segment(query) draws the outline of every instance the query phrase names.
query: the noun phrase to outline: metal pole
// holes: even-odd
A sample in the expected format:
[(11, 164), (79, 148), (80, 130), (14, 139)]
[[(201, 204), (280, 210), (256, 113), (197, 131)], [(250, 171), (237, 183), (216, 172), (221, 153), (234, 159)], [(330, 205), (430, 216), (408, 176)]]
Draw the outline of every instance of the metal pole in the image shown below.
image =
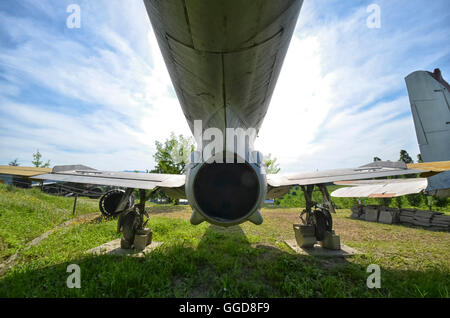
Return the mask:
[(76, 211), (76, 206), (77, 202), (78, 194), (76, 194), (74, 200), (73, 211), (73, 215), (75, 215)]

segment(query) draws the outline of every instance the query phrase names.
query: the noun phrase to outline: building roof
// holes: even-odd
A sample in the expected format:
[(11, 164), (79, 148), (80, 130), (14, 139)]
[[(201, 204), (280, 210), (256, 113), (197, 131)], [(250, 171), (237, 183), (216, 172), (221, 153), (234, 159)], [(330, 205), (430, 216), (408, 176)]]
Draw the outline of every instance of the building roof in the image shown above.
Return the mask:
[(32, 167), (14, 166), (0, 165), (0, 174), (13, 175), (27, 177), (31, 177), (42, 174), (49, 173), (50, 173), (52, 169), (50, 168), (40, 168)]

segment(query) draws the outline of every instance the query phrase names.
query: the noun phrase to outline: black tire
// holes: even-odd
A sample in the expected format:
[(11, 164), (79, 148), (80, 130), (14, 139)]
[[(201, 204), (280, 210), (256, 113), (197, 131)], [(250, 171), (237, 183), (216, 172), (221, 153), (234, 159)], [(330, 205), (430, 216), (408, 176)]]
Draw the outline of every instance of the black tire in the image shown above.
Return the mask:
[(326, 221), (326, 230), (331, 232), (333, 227), (333, 223), (331, 214), (328, 209), (323, 209), (322, 211), (324, 214)]
[[(99, 209), (103, 216), (107, 217), (111, 217), (119, 214), (115, 212), (117, 207), (126, 191), (123, 190), (115, 189), (116, 190), (111, 190), (107, 192), (100, 198), (99, 203)], [(131, 195), (129, 201), (124, 209), (131, 209), (134, 205), (134, 195)]]
[(323, 214), (321, 210), (315, 210), (313, 216), (314, 214), (315, 237), (316, 236), (317, 241), (321, 241), (324, 239), (326, 231), (327, 231), (327, 224), (325, 215)]
[(319, 209), (321, 210), (316, 210), (313, 212), (314, 220), (315, 227), (316, 237), (318, 241), (322, 241), (324, 239), (326, 231), (331, 232), (332, 230), (332, 218), (330, 212), (326, 209)]

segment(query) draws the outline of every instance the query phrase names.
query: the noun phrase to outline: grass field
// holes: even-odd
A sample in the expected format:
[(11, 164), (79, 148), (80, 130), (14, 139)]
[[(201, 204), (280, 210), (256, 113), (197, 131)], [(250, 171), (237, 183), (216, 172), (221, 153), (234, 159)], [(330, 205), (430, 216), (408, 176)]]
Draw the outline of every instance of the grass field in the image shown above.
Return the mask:
[[(87, 255), (84, 251), (119, 237), (115, 220), (99, 222), (80, 222), (59, 228), (38, 244), (25, 249), (26, 243), (59, 224), (71, 218), (73, 199), (50, 196), (35, 190), (20, 190), (0, 185), (0, 260), (5, 263), (11, 255), (18, 253), (15, 265), (0, 278), (0, 297), (444, 297), (449, 298), (450, 280), (450, 233), (434, 232), (397, 225), (386, 225), (349, 219), (350, 210), (339, 210), (334, 218), (335, 228), (343, 243), (359, 250), (363, 254), (344, 259), (328, 259), (297, 255), (284, 244), (284, 239), (294, 239), (292, 224), (298, 222), (298, 209), (263, 208), (264, 224), (257, 226), (247, 223), (226, 229), (204, 224), (193, 226), (188, 223), (191, 211), (188, 206), (150, 206), (151, 218), (149, 224), (154, 233), (154, 240), (165, 243), (144, 258)], [(367, 267), (370, 263), (381, 266), (381, 289), (370, 289), (366, 287)], [(78, 264), (81, 269), (81, 289), (66, 288), (68, 264)], [(78, 215), (97, 212), (97, 200), (81, 199), (77, 209)]]

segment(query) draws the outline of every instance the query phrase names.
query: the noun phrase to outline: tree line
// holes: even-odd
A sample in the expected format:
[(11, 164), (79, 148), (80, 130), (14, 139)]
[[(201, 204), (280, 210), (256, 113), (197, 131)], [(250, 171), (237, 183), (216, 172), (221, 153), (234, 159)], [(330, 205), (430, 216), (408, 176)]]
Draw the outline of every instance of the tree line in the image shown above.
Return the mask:
[[(42, 159), (42, 155), (39, 150), (38, 148), (37, 151), (32, 155), (33, 157), (32, 163), (34, 167), (45, 168), (49, 168), (50, 166), (50, 160), (46, 160), (48, 161), (44, 163), (41, 159)], [(8, 165), (11, 166), (20, 166), (20, 164), (18, 158), (16, 158), (10, 162), (9, 163)]]

